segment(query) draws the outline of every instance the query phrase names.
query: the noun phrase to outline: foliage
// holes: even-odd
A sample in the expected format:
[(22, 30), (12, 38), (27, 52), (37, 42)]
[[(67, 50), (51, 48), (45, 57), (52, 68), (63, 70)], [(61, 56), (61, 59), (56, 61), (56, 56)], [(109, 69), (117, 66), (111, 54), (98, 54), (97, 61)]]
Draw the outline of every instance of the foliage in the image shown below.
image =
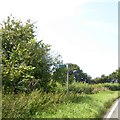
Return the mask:
[(108, 88), (108, 89), (113, 91), (120, 90), (120, 84), (114, 83), (115, 84), (106, 83), (102, 85), (107, 88)]
[[(24, 24), (21, 20), (17, 20), (13, 17), (11, 16), (1, 23), (0, 28), (0, 33), (2, 40), (2, 50), (0, 47), (0, 55), (2, 52), (2, 78), (3, 92), (7, 93), (12, 92), (16, 93), (21, 92), (26, 92), (28, 93), (36, 89), (40, 89), (40, 90), (48, 92), (51, 91), (55, 92), (57, 85), (57, 83), (62, 85), (62, 88), (65, 84), (66, 86), (67, 72), (67, 68), (58, 68), (57, 65), (62, 64), (63, 64), (63, 62), (60, 55), (54, 56), (51, 53), (51, 46), (47, 44), (44, 44), (43, 40), (40, 41), (36, 40), (35, 29), (35, 25), (29, 20), (27, 20)], [(91, 77), (86, 73), (76, 64), (71, 63), (67, 63), (69, 67), (69, 84), (71, 84), (75, 82), (98, 83), (115, 82), (115, 80), (119, 81), (120, 73), (120, 69), (117, 70), (108, 76), (103, 75), (99, 78), (94, 78), (96, 79), (91, 80)], [(80, 92), (86, 90), (85, 94), (88, 91), (90, 94), (91, 92), (94, 88), (87, 86), (84, 89), (85, 85), (83, 88), (82, 86), (80, 91), (79, 87), (75, 87), (76, 91)], [(73, 85), (70, 89), (74, 89)], [(59, 92), (59, 87), (58, 90)]]
[[(69, 65), (70, 67), (70, 71), (73, 71), (74, 78), (76, 82), (84, 82), (88, 83), (91, 79), (91, 78), (87, 73), (83, 72), (83, 71), (78, 65), (70, 63)], [(74, 71), (75, 71), (75, 72), (74, 73)]]
[(15, 95), (13, 94), (9, 94), (3, 95), (3, 102), (2, 100), (3, 106), (2, 105), (3, 109), (3, 118), (26, 118), (31, 116), (35, 114), (37, 110), (38, 111), (42, 111), (46, 109), (53, 104), (60, 103), (64, 101), (66, 95), (64, 94), (58, 93), (60, 94), (55, 94), (55, 95), (51, 93), (45, 93), (38, 91), (33, 91), (33, 92), (29, 94), (21, 93)]
[[(75, 84), (71, 84), (69, 87), (69, 91), (76, 93), (87, 94), (92, 94), (97, 93), (101, 91), (103, 91), (110, 90), (101, 84), (99, 84), (91, 85), (86, 83), (82, 84), (84, 83), (73, 83)], [(111, 84), (111, 86), (112, 86), (112, 85)]]
[[(68, 64), (69, 78), (69, 82), (70, 84), (76, 81), (79, 82), (87, 82), (88, 83), (91, 79), (92, 78), (88, 75), (86, 74), (88, 73), (84, 73), (83, 70), (81, 70), (79, 66), (77, 64), (67, 63)], [(63, 85), (67, 84), (66, 83), (67, 75), (67, 68), (57, 68), (55, 72), (54, 70), (53, 76), (53, 80), (57, 81), (58, 82)], [(77, 71), (75, 74), (74, 71)]]
[(118, 96), (117, 97), (118, 92), (101, 92), (101, 93), (90, 95), (84, 95), (76, 94), (73, 96), (71, 96), (67, 102), (68, 103), (60, 104), (58, 106), (43, 112), (42, 113), (38, 112), (36, 116), (35, 114), (35, 117), (39, 118), (43, 117), (41, 118), (97, 118), (95, 119), (100, 118), (102, 118), (104, 114), (111, 105), (112, 103)]
[[(107, 91), (112, 90), (116, 91), (120, 90), (120, 85), (117, 83), (111, 83), (97, 84), (93, 84), (83, 83), (75, 82), (77, 83), (70, 84), (69, 87), (69, 92), (83, 94), (92, 94), (97, 93), (103, 91)], [(66, 93), (67, 89), (66, 91), (66, 86), (59, 86), (61, 85), (57, 86), (56, 91), (56, 93)]]
[[(67, 71), (67, 67), (63, 68), (57, 68), (53, 73), (53, 80), (61, 84), (61, 85), (65, 85), (67, 80), (67, 72), (68, 70), (70, 74), (70, 70), (71, 72), (76, 66), (76, 65), (68, 63), (66, 64), (64, 65), (67, 65), (68, 64), (69, 68)], [(74, 76), (72, 74), (70, 75), (69, 73), (69, 84), (71, 84), (74, 80)]]
[(63, 93), (55, 93), (57, 94), (49, 93), (45, 93), (38, 91), (33, 91), (32, 93), (28, 94), (20, 93), (15, 95), (13, 94), (9, 94), (3, 95), (2, 104), (3, 102), (2, 111), (2, 117), (5, 118), (37, 118), (42, 118), (46, 117), (48, 118), (53, 117), (57, 118), (76, 117), (83, 118), (87, 118), (94, 117), (92, 118), (100, 117), (101, 113), (105, 112), (107, 107), (108, 108), (111, 105), (112, 101), (118, 97), (118, 92), (114, 91), (106, 91), (91, 95), (74, 93), (70, 93), (69, 96)]
[(33, 23), (29, 20), (25, 23), (24, 24), (21, 20), (17, 20), (13, 17), (11, 16), (7, 18), (7, 20), (2, 22), (0, 29), (2, 36), (2, 62), (2, 78), (3, 88), (4, 92), (12, 92), (16, 93), (19, 91), (25, 91), (27, 92), (32, 91), (35, 89), (42, 89), (45, 91), (49, 91), (50, 87), (51, 86), (48, 86), (51, 80), (51, 65), (52, 67), (54, 62), (51, 55), (50, 54), (50, 45), (44, 44), (42, 40), (37, 42), (35, 38), (35, 30), (34, 32), (35, 27)]
[(60, 84), (65, 85), (66, 83), (67, 76), (66, 78), (67, 74), (67, 69), (65, 68), (60, 68), (56, 69), (56, 70), (53, 74), (53, 79), (55, 82), (59, 82)]
[(89, 82), (94, 83), (110, 83), (119, 82), (120, 80), (120, 68), (118, 68), (118, 69), (107, 76), (103, 74), (103, 75), (100, 76), (102, 77), (97, 77)]

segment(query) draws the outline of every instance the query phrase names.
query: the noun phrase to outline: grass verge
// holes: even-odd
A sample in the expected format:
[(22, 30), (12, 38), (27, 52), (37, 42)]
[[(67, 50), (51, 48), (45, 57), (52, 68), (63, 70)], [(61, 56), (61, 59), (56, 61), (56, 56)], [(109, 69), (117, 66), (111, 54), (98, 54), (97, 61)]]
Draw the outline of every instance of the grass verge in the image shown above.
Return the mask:
[(100, 118), (104, 115), (107, 110), (111, 105), (114, 100), (118, 98), (118, 91), (111, 91), (110, 89), (114, 90), (118, 90), (119, 87), (115, 84), (105, 84), (90, 85), (84, 84), (79, 84), (71, 86), (69, 95), (66, 95), (65, 92), (61, 91), (61, 90), (55, 93), (43, 93), (39, 91), (35, 91), (29, 94), (21, 93), (14, 95), (16, 94), (3, 94), (2, 99), (2, 117), (5, 118)]
[(84, 94), (85, 95), (76, 94), (75, 98), (72, 98), (72, 96), (69, 97), (68, 101), (62, 104), (58, 104), (55, 106), (50, 107), (45, 111), (42, 112), (38, 111), (37, 111), (35, 116), (33, 117), (42, 118), (102, 118), (102, 117), (113, 102), (118, 96), (118, 92), (116, 91), (111, 91), (107, 92), (105, 91), (103, 92), (102, 92), (95, 94), (88, 95)]

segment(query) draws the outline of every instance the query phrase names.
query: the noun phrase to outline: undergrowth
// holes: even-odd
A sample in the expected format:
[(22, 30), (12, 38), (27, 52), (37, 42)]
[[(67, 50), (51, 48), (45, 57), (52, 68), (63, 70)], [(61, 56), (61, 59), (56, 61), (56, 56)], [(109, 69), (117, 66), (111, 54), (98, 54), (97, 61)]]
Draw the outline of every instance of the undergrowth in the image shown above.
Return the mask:
[[(66, 91), (66, 87), (62, 87), (56, 90), (56, 92), (52, 93), (47, 93), (39, 91), (33, 91), (32, 93), (28, 94), (24, 93), (14, 94), (3, 94), (2, 97), (2, 117), (5, 118), (25, 118), (38, 117), (42, 118), (47, 117), (63, 118), (68, 117), (77, 117), (82, 118), (95, 117), (99, 117), (105, 112), (107, 108), (111, 105), (112, 101), (118, 97), (118, 92), (116, 91), (110, 91), (113, 90), (117, 90), (119, 89), (118, 84), (97, 84), (93, 85), (83, 84), (73, 84), (69, 86), (69, 93), (67, 96)], [(80, 115), (77, 114), (79, 113)]]

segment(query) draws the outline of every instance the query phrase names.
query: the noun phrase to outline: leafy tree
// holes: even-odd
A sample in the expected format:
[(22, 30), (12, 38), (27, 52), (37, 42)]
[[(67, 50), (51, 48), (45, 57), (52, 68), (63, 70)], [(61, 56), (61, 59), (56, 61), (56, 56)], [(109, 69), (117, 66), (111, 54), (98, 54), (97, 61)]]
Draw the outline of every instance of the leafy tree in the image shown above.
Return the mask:
[(118, 70), (116, 70), (118, 82), (120, 83), (120, 68), (119, 66)]
[(50, 46), (43, 43), (43, 41), (41, 41), (37, 42), (35, 38), (36, 37), (34, 29), (35, 29), (35, 27), (33, 23), (29, 20), (28, 19), (26, 23), (24, 23), (20, 20), (16, 20), (14, 17), (10, 16), (11, 17), (8, 17), (6, 21), (3, 21), (0, 28), (2, 40), (2, 80), (3, 88), (5, 91), (12, 92), (14, 91), (15, 93), (18, 91), (30, 91), (36, 89), (36, 88), (45, 90), (46, 92), (49, 88), (49, 84), (51, 79), (51, 69), (50, 69), (53, 63), (51, 56), (49, 52), (50, 50)]
[[(53, 79), (54, 81), (59, 83), (63, 85), (65, 85), (67, 81), (67, 70), (69, 73), (69, 83), (72, 83), (74, 81), (74, 77), (72, 73), (73, 73), (74, 68), (78, 67), (77, 66), (77, 65), (71, 63), (67, 63), (66, 66), (68, 64), (68, 71), (66, 67), (64, 68), (62, 68), (56, 67), (56, 69), (53, 73)], [(59, 64), (64, 64), (62, 62)], [(58, 65), (57, 64), (57, 66), (58, 66)]]
[(106, 83), (113, 82), (113, 83), (118, 81), (119, 83), (120, 75), (120, 71), (119, 73), (120, 69), (117, 70), (113, 72), (107, 76), (103, 74), (103, 75), (100, 76), (102, 77), (96, 78), (93, 80), (92, 81), (92, 82), (97, 83)]
[(32, 77), (31, 73), (34, 68), (35, 67), (29, 66), (27, 66), (27, 62), (29, 58), (30, 60), (30, 55), (26, 52), (28, 52), (27, 48), (28, 48), (27, 44), (32, 38), (33, 40), (35, 36), (32, 34), (34, 33), (33, 29), (33, 25), (29, 23), (31, 22), (29, 21), (28, 20), (24, 26), (20, 20), (16, 20), (15, 22), (14, 18), (8, 17), (6, 21), (3, 21), (2, 25), (1, 23), (2, 42), (2, 53), (3, 51), (2, 58), (2, 65), (3, 69), (2, 76), (2, 80), (3, 86), (6, 91), (8, 88), (10, 92), (10, 90), (16, 92), (16, 90), (19, 84), (23, 79), (28, 77), (28, 75), (30, 79)]
[(65, 68), (60, 68), (56, 69), (56, 70), (53, 74), (53, 79), (54, 81), (59, 83), (63, 85), (67, 84), (66, 83), (67, 76), (66, 78), (67, 74), (67, 69)]
[[(75, 64), (70, 63), (66, 63), (69, 65), (69, 83), (73, 83), (74, 81), (79, 82), (88, 82), (92, 79), (91, 78), (88, 74), (87, 76), (87, 73), (84, 73), (83, 70), (81, 70), (79, 66)], [(62, 84), (62, 85), (66, 84), (66, 80), (67, 76), (66, 78), (67, 73), (67, 69), (65, 68), (60, 68), (56, 69), (56, 70), (53, 75), (53, 79), (58, 82)]]

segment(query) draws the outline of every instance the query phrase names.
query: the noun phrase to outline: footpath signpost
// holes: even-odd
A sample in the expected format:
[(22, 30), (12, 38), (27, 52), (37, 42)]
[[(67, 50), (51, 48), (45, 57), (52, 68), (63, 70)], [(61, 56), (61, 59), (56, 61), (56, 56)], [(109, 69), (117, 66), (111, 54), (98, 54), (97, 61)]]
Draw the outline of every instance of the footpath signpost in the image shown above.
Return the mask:
[(67, 95), (69, 92), (69, 74), (68, 63), (67, 66)]
[(67, 95), (69, 92), (69, 67), (68, 66), (70, 65), (66, 64), (66, 66), (64, 63), (63, 65), (59, 65), (59, 68), (67, 68), (67, 79), (66, 83), (67, 87)]
[(59, 63), (59, 68), (65, 68), (67, 66), (65, 64), (61, 64), (61, 66)]

